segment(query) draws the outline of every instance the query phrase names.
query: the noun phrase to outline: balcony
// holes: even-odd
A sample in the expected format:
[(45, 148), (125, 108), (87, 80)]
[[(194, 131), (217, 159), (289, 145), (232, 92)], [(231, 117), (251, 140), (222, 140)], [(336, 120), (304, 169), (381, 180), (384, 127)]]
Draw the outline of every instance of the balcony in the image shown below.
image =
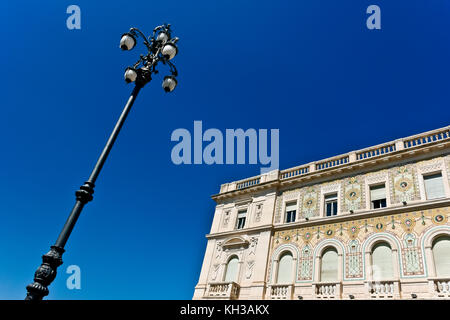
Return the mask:
[(234, 300), (238, 298), (239, 294), (239, 290), (240, 288), (238, 284), (234, 282), (218, 282), (214, 283), (209, 283), (205, 295), (207, 298), (224, 299)]
[(399, 293), (399, 281), (392, 280), (390, 281), (367, 281), (367, 286), (370, 298), (375, 299), (393, 299), (400, 298)]
[(289, 284), (274, 284), (269, 286), (269, 298), (273, 300), (290, 300), (292, 299), (293, 289), (292, 291), (293, 285)]
[(433, 297), (438, 298), (446, 298), (446, 299), (450, 298), (450, 277), (445, 277), (447, 278), (434, 278), (429, 280), (432, 288), (432, 293)]
[(314, 295), (316, 299), (340, 299), (341, 297), (341, 289), (342, 287), (340, 282), (319, 282), (321, 283), (317, 283), (313, 284), (313, 289)]

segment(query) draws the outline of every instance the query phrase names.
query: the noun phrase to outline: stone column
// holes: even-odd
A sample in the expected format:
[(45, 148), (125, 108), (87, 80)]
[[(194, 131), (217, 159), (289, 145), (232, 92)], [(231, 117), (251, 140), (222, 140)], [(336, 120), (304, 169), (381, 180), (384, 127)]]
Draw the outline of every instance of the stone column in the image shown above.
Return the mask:
[(270, 231), (265, 231), (260, 233), (257, 244), (254, 257), (255, 261), (251, 281), (252, 279), (252, 296), (248, 299), (260, 299), (264, 298), (264, 293), (266, 285), (266, 276), (268, 271), (270, 247), (271, 233)]
[(426, 272), (428, 273), (428, 277), (431, 278), (436, 277), (436, 273), (435, 268), (434, 259), (431, 245), (426, 245), (425, 248), (425, 255), (424, 259), (426, 260), (427, 269)]
[(343, 264), (343, 255), (342, 253), (338, 253), (338, 282), (342, 282), (343, 280), (343, 273), (344, 269)]
[(320, 276), (321, 262), (321, 258), (320, 256), (316, 256), (315, 259), (316, 259), (315, 263), (315, 267), (313, 271), (314, 273), (314, 282), (320, 282)]
[(363, 297), (367, 299), (370, 298), (370, 292), (372, 277), (372, 268), (371, 253), (370, 251), (366, 251), (364, 254), (365, 270), (365, 287), (366, 289)]
[(395, 248), (392, 249), (393, 259), (393, 265), (394, 279), (397, 281), (399, 281), (400, 277), (400, 271), (401, 273), (400, 267), (398, 255), (398, 250)]

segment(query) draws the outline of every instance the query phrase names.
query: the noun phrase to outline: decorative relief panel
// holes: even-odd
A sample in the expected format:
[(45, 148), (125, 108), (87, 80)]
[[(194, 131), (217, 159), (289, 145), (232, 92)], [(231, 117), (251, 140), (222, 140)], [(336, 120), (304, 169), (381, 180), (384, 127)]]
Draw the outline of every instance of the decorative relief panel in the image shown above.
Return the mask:
[(363, 189), (361, 183), (361, 176), (356, 177), (352, 177), (344, 180), (344, 207), (342, 211), (358, 210), (362, 208), (363, 198)]
[(394, 203), (399, 203), (399, 202), (416, 200), (420, 199), (419, 192), (418, 184), (414, 170), (414, 168), (411, 164), (399, 167), (393, 168), (391, 172), (392, 177), (393, 195), (392, 199)]
[(346, 254), (346, 277), (350, 279), (353, 278), (363, 278), (363, 272), (362, 255), (360, 247), (358, 240), (351, 240), (348, 245), (348, 251)]
[(321, 184), (321, 190), (323, 194), (328, 193), (334, 192), (338, 192), (341, 186), (341, 181), (337, 180)]
[(450, 155), (449, 155), (445, 157), (445, 164), (446, 166), (447, 178), (450, 186)]
[(301, 253), (298, 266), (299, 266), (298, 275), (298, 279), (299, 281), (312, 280), (313, 264), (313, 253), (310, 246), (309, 245), (305, 245), (302, 250)]
[(227, 227), (230, 220), (231, 214), (231, 210), (229, 209), (225, 210), (224, 209), (223, 221), (222, 225), (224, 228)]
[(281, 194), (277, 197), (275, 208), (275, 212), (274, 223), (280, 223), (281, 219), (282, 202), (283, 200)]
[(418, 162), (417, 165), (418, 168), (422, 174), (427, 173), (438, 171), (442, 170), (442, 165), (443, 163), (442, 158), (435, 158), (435, 159)]
[(308, 217), (308, 218), (319, 215), (319, 195), (316, 187), (308, 187), (303, 194), (302, 198), (301, 199), (299, 208), (301, 214), (299, 215), (303, 218)]
[(255, 212), (254, 221), (256, 222), (260, 222), (262, 214), (263, 206), (263, 204), (261, 203), (256, 203), (255, 206)]
[(424, 273), (422, 258), (419, 247), (417, 245), (417, 240), (414, 234), (410, 233), (405, 235), (404, 240), (402, 251), (402, 259), (404, 268), (403, 273), (406, 275), (423, 275)]
[(388, 170), (381, 170), (381, 171), (370, 173), (366, 175), (366, 183), (370, 185), (375, 184), (381, 183), (386, 181), (387, 179), (388, 181)]
[(219, 270), (220, 272), (220, 267), (222, 263), (222, 256), (223, 250), (222, 245), (223, 241), (217, 241), (216, 243), (214, 255), (210, 273), (210, 280), (213, 281), (219, 281), (218, 276)]
[(256, 261), (256, 252), (258, 241), (258, 237), (254, 236), (250, 238), (250, 242), (249, 246), (247, 250), (247, 258), (246, 256), (247, 262), (246, 267), (246, 271), (245, 275), (246, 279), (250, 279), (252, 277), (254, 268)]

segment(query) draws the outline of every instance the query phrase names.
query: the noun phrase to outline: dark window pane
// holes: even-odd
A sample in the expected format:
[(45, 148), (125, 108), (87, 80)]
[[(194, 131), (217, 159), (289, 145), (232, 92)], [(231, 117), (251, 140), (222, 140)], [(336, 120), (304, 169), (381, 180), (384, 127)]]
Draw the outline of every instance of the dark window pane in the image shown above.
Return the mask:
[(326, 206), (326, 214), (327, 216), (331, 216), (331, 203), (327, 203)]

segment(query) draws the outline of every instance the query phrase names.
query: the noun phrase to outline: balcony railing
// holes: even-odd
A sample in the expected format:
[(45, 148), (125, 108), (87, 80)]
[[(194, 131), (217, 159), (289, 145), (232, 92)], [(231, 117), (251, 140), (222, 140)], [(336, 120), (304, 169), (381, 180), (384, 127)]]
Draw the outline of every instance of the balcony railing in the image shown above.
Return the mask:
[(447, 127), (448, 128), (440, 129), (423, 134), (411, 137), (412, 138), (406, 139), (404, 141), (404, 148), (411, 148), (415, 146), (418, 146), (431, 143), (437, 141), (444, 140), (450, 138), (450, 129)]
[(298, 167), (280, 172), (280, 179), (285, 179), (305, 174), (309, 172), (309, 167), (307, 166), (301, 166), (303, 167)]
[(395, 143), (390, 143), (379, 146), (377, 146), (367, 149), (365, 149), (359, 152), (356, 152), (356, 160), (359, 160), (366, 159), (386, 154), (396, 151)]
[(391, 299), (398, 298), (399, 296), (399, 282), (394, 280), (395, 281), (371, 281), (367, 282), (369, 294), (371, 298), (378, 299)]
[(236, 187), (238, 190), (241, 189), (249, 187), (256, 185), (260, 183), (260, 178), (258, 177), (256, 178), (249, 179), (239, 182), (238, 182)]
[[(329, 158), (306, 165), (302, 165), (292, 168), (280, 171), (278, 175), (275, 179), (283, 180), (299, 176), (306, 175), (313, 172), (341, 166), (352, 163), (357, 163), (364, 160), (378, 157), (406, 149), (412, 149), (435, 142), (450, 140), (450, 126), (404, 138), (378, 145)], [(260, 175), (227, 184), (222, 184), (220, 193), (225, 192), (244, 189), (266, 182), (264, 175)]]
[(450, 277), (446, 277), (448, 278), (440, 278), (432, 279), (433, 293), (435, 297), (442, 298), (450, 298)]
[(293, 291), (292, 288), (293, 286), (290, 284), (274, 284), (269, 287), (269, 291), (270, 299), (279, 300), (291, 300)]
[(239, 294), (239, 290), (240, 288), (238, 284), (234, 282), (218, 282), (216, 283), (210, 283), (208, 284), (208, 288), (206, 292), (206, 295), (211, 298), (221, 298), (233, 300), (238, 298)]
[(339, 282), (324, 282), (322, 283), (317, 283), (313, 284), (313, 290), (316, 299), (340, 299), (341, 297), (341, 283)]
[(344, 156), (335, 158), (333, 158), (329, 160), (324, 160), (326, 161), (316, 163), (316, 170), (321, 170), (338, 166), (349, 162), (349, 156), (347, 155)]

